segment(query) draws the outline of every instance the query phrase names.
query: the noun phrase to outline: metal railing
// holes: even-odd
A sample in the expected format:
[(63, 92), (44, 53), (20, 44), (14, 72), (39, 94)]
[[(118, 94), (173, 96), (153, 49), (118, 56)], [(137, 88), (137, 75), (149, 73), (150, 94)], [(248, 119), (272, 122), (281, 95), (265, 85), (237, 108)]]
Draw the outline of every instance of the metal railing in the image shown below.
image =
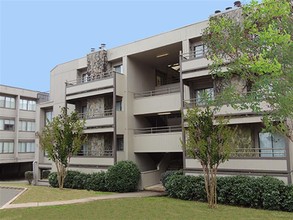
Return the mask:
[(239, 148), (232, 152), (231, 153), (230, 157), (233, 158), (281, 158), (286, 157), (286, 149), (284, 148)]
[(96, 75), (90, 75), (90, 74), (86, 76), (80, 77), (75, 80), (69, 81), (66, 82), (66, 86), (68, 87), (80, 84), (88, 83), (90, 82), (102, 80), (110, 78), (112, 78), (114, 74), (114, 72), (112, 71), (108, 72), (104, 72)]
[(85, 119), (89, 119), (100, 118), (109, 117), (113, 116), (113, 109), (108, 109), (110, 110), (105, 110), (102, 112), (98, 111), (92, 112), (80, 113), (78, 114), (79, 118)]
[[(113, 155), (113, 150), (111, 149), (102, 149), (98, 150), (80, 150), (77, 154), (77, 156), (86, 156), (103, 157), (112, 157)], [(107, 148), (109, 148), (108, 146)]]
[(245, 97), (252, 96), (254, 95), (255, 102), (261, 102), (266, 100), (266, 97), (262, 96), (263, 95), (256, 93), (258, 92), (245, 92), (247, 93), (239, 94), (239, 98), (233, 97), (233, 100), (227, 101), (229, 100), (224, 100), (221, 96), (221, 94), (217, 94), (217, 95), (208, 99), (204, 98), (199, 98), (201, 99), (195, 98), (191, 99), (187, 99), (183, 101), (183, 107), (186, 108), (191, 108), (197, 106), (202, 107), (212, 105), (226, 105), (237, 104), (242, 103), (239, 101), (245, 101)]
[(134, 98), (138, 98), (154, 96), (162, 95), (167, 94), (176, 93), (180, 92), (180, 87), (178, 86), (174, 87), (173, 85), (173, 87), (169, 87), (161, 89), (147, 91), (139, 92), (134, 94)]
[(134, 129), (134, 134), (149, 134), (164, 133), (177, 132), (181, 132), (182, 130), (182, 129), (181, 125), (177, 125), (175, 126), (169, 126), (157, 127), (141, 128)]
[(184, 53), (180, 56), (182, 56), (182, 61), (186, 61), (192, 59), (199, 59), (204, 58), (206, 57), (207, 49), (202, 49), (200, 50), (192, 50), (187, 53)]

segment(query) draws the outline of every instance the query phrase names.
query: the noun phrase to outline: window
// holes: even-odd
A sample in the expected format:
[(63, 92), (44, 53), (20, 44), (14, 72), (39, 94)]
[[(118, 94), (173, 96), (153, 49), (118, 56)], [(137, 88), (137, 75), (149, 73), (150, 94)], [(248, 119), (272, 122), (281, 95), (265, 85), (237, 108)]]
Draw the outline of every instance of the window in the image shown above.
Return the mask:
[(194, 46), (194, 57), (196, 58), (200, 58), (204, 57), (207, 50), (206, 46), (202, 44), (200, 45), (198, 45)]
[(122, 101), (116, 101), (116, 111), (122, 111)]
[(123, 151), (124, 149), (124, 137), (122, 136), (118, 136), (117, 139), (117, 151)]
[(36, 111), (36, 101), (24, 99), (20, 99), (20, 109), (23, 110)]
[(121, 64), (122, 65), (117, 65), (113, 67), (115, 72), (118, 73), (124, 74), (123, 73), (123, 65)]
[(212, 88), (205, 88), (207, 89), (196, 90), (195, 93), (196, 100), (196, 104), (201, 106), (202, 105), (208, 104), (207, 103), (207, 101), (215, 99), (214, 98), (214, 89)]
[(49, 124), (47, 123), (50, 122), (51, 122), (53, 118), (53, 112), (51, 111), (46, 111), (45, 114), (45, 125)]
[(14, 151), (14, 143), (12, 141), (8, 142), (2, 142), (4, 141), (0, 142), (0, 154), (2, 154), (13, 153)]
[(35, 122), (31, 121), (22, 121), (22, 119), (19, 123), (19, 131), (30, 131), (34, 132), (35, 130)]
[(33, 142), (19, 142), (18, 145), (18, 152), (21, 153), (34, 153), (35, 151), (35, 142), (31, 141)]
[(284, 157), (285, 155), (285, 138), (282, 136), (278, 134), (274, 134), (270, 133), (266, 132), (268, 133), (259, 133), (259, 139), (260, 153), (261, 157)]
[(13, 119), (0, 119), (0, 130), (10, 131), (14, 131), (14, 125), (15, 123)]
[(15, 98), (11, 97), (4, 96), (0, 96), (0, 107), (5, 108), (15, 108)]

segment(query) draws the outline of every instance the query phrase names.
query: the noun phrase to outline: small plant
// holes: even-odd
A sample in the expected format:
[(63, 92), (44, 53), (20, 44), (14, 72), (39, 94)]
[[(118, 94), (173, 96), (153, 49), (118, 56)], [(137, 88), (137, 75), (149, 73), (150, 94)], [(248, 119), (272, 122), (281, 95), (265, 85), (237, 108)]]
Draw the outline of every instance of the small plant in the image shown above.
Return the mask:
[(34, 178), (33, 171), (26, 171), (25, 174), (25, 178), (28, 182), (30, 186)]

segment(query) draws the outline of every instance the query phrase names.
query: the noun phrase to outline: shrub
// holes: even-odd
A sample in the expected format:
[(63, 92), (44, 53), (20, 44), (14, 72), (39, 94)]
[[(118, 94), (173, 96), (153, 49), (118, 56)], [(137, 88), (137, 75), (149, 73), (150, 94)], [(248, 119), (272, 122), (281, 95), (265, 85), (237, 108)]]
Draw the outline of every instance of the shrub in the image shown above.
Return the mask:
[(86, 189), (87, 179), (89, 178), (90, 174), (82, 173), (78, 172), (74, 174), (73, 177), (71, 188), (76, 189)]
[(34, 178), (33, 171), (26, 171), (25, 174), (25, 178), (28, 182), (30, 186)]
[(293, 185), (291, 185), (286, 187), (285, 187), (283, 199), (282, 204), (281, 203), (282, 210), (290, 212), (293, 212)]
[(59, 186), (58, 184), (57, 173), (55, 172), (51, 172), (49, 175), (48, 179), (50, 186), (55, 187), (55, 188)]
[(254, 190), (258, 187), (256, 179), (256, 178), (245, 176), (231, 176), (227, 177), (218, 177), (217, 186), (218, 201), (219, 203), (235, 205), (250, 207), (259, 207), (260, 203), (260, 195), (259, 191)]
[(173, 176), (174, 175), (183, 175), (183, 171), (181, 170), (177, 170), (179, 171), (167, 171), (161, 174), (161, 181), (163, 186), (165, 187), (167, 181), (168, 181), (169, 177)]
[(50, 172), (50, 170), (42, 170), (42, 174), (40, 175), (42, 175), (42, 179), (48, 179)]
[(201, 176), (193, 176), (175, 175), (171, 175), (168, 179), (166, 183), (166, 190), (169, 196), (175, 198), (177, 198), (185, 200), (189, 200), (206, 201), (206, 195), (204, 182), (204, 178)]
[(284, 194), (286, 190), (285, 189), (285, 185), (282, 181), (272, 177), (266, 176), (264, 177), (258, 178), (259, 190), (261, 194), (262, 203), (260, 208), (268, 209), (273, 210), (280, 210), (282, 202), (285, 196)]
[(137, 166), (134, 162), (130, 161), (121, 161), (116, 164), (112, 166), (109, 168), (107, 173), (106, 174), (106, 187), (108, 191), (115, 192), (127, 192), (136, 191), (137, 189), (140, 176), (140, 172)]
[(104, 172), (100, 172), (98, 173), (93, 173), (89, 175), (86, 181), (85, 187), (87, 190), (100, 191), (107, 191), (106, 184), (106, 173)]

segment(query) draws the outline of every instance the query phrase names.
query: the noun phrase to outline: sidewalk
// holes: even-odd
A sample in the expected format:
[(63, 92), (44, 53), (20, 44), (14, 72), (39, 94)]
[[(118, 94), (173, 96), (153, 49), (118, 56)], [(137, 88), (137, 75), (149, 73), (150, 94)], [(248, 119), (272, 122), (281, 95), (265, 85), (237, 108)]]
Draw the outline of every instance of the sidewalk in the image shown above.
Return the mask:
[(43, 202), (24, 203), (20, 204), (7, 204), (0, 208), (1, 209), (24, 208), (32, 207), (49, 206), (61, 205), (72, 204), (83, 203), (95, 201), (100, 200), (116, 199), (125, 198), (135, 198), (144, 197), (159, 196), (163, 196), (167, 194), (164, 192), (140, 191), (142, 192), (121, 193), (117, 194), (99, 196), (95, 197), (91, 197), (82, 199), (78, 199), (63, 201)]

